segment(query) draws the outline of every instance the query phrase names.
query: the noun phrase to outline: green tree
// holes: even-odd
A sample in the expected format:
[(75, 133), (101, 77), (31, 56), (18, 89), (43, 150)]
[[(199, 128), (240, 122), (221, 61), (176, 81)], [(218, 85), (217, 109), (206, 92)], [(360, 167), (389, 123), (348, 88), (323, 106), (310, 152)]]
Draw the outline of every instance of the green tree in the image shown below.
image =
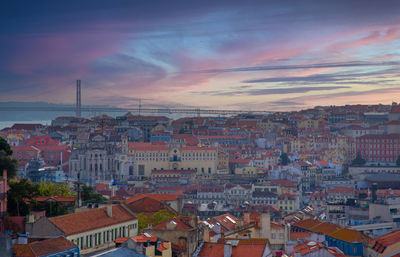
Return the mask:
[(148, 227), (150, 223), (148, 216), (144, 215), (146, 214), (140, 213), (137, 215), (138, 219), (138, 228), (139, 232), (143, 230), (143, 229)]
[(396, 161), (396, 166), (400, 166), (400, 155), (399, 155)]
[(81, 190), (81, 198), (83, 202), (98, 203), (102, 203), (106, 202), (107, 199), (105, 198), (100, 194), (96, 193), (92, 187), (84, 185)]
[(351, 162), (351, 166), (361, 166), (365, 164), (366, 163), (365, 159), (363, 159), (360, 153), (361, 152), (358, 152), (355, 159)]
[(140, 231), (145, 228), (146, 228), (150, 225), (155, 225), (163, 222), (175, 217), (175, 215), (167, 210), (166, 209), (162, 209), (160, 210), (149, 217), (143, 213), (139, 213), (137, 217), (138, 217), (138, 227), (139, 231)]
[(24, 216), (28, 214), (30, 209), (30, 203), (32, 199), (39, 195), (39, 188), (38, 184), (34, 184), (26, 178), (21, 180), (10, 180), (8, 184), (9, 184), (7, 208), (10, 215), (15, 216)]
[(55, 183), (48, 181), (43, 181), (38, 184), (39, 188), (38, 189), (41, 196), (63, 196), (67, 197), (72, 196), (76, 196), (76, 192), (68, 186), (68, 184), (59, 183)]
[(7, 176), (9, 179), (15, 177), (17, 173), (18, 167), (18, 163), (16, 159), (12, 158), (13, 151), (7, 141), (1, 137), (0, 138), (0, 173), (4, 172), (3, 171), (3, 170), (7, 170)]
[(155, 225), (161, 223), (174, 217), (175, 215), (170, 212), (169, 211), (165, 209), (162, 209), (152, 215), (151, 220), (152, 225)]
[(288, 165), (290, 163), (290, 159), (289, 159), (287, 154), (286, 153), (282, 153), (280, 157), (279, 158), (279, 164), (282, 165)]

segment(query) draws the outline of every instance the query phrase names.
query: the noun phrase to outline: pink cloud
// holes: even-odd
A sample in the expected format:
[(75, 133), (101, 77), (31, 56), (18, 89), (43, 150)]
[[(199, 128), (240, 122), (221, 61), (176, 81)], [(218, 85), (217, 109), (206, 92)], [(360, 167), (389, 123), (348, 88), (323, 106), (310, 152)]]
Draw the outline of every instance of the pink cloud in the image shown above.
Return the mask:
[(361, 47), (373, 44), (384, 42), (392, 41), (400, 38), (400, 29), (397, 27), (388, 27), (390, 28), (386, 28), (379, 30), (375, 30), (369, 33), (368, 35), (356, 40), (350, 40), (342, 42), (336, 43), (328, 47), (327, 51), (340, 52), (348, 49)]

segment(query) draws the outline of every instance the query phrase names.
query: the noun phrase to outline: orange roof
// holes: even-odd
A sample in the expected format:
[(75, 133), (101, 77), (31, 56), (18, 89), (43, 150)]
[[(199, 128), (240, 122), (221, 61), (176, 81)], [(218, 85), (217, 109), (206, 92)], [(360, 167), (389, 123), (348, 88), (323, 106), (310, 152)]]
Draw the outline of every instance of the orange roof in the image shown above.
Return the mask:
[(66, 236), (71, 235), (83, 232), (88, 231), (107, 226), (109, 226), (125, 222), (136, 219), (136, 217), (131, 214), (120, 205), (112, 205), (112, 217), (109, 217), (106, 212), (106, 207), (94, 209), (88, 211), (70, 214), (49, 218), (50, 223), (51, 222), (65, 233)]
[(376, 238), (369, 243), (370, 247), (375, 251), (381, 253), (383, 253), (385, 247), (395, 244), (400, 242), (400, 230), (396, 230), (396, 231), (391, 232), (377, 238)]
[(149, 237), (143, 234), (139, 235), (135, 237), (131, 238), (135, 241), (138, 242), (145, 242), (149, 241), (152, 242), (156, 242), (158, 238), (156, 237), (152, 237), (154, 236)]
[(166, 209), (173, 213), (174, 213), (173, 209), (171, 208), (166, 204), (158, 200), (149, 197), (145, 197), (138, 200), (130, 202), (126, 202), (128, 207), (132, 212), (137, 213), (154, 213), (159, 211), (163, 209)]
[(316, 233), (327, 234), (333, 233), (334, 232), (340, 229), (341, 229), (341, 227), (337, 225), (332, 224), (327, 222), (322, 222), (324, 223), (317, 224), (317, 225), (312, 227), (310, 230)]
[(39, 196), (32, 199), (39, 202), (53, 201), (58, 202), (75, 202), (76, 198), (77, 197), (71, 196), (73, 197), (54, 196)]
[(32, 250), (28, 244), (15, 244), (11, 247), (13, 247), (13, 253), (15, 256), (22, 257), (30, 257), (35, 256), (35, 255)]
[(157, 194), (141, 194), (134, 197), (130, 198), (126, 200), (126, 203), (129, 204), (133, 202), (137, 201), (146, 197), (151, 198), (155, 200), (162, 201), (174, 201), (178, 199), (177, 197), (171, 194), (166, 194), (161, 193)]
[(302, 256), (307, 255), (311, 253), (315, 252), (321, 249), (325, 249), (327, 251), (332, 255), (336, 257), (345, 257), (345, 256), (341, 251), (336, 248), (331, 248), (327, 247), (323, 244), (318, 242), (309, 241), (301, 244), (294, 247), (294, 252), (298, 253)]
[(54, 238), (48, 239), (41, 241), (37, 241), (30, 243), (26, 245), (13, 245), (15, 255), (21, 257), (41, 256), (70, 249), (77, 247), (72, 242), (62, 237)]
[(217, 149), (214, 147), (206, 147), (190, 146), (187, 146), (180, 148), (180, 151), (214, 151)]
[(169, 248), (164, 247), (161, 243), (157, 249), (157, 250), (161, 252), (166, 250)]
[(292, 225), (298, 227), (308, 230), (311, 230), (311, 228), (317, 225), (321, 224), (321, 222), (317, 220), (311, 219), (305, 219), (307, 220), (302, 220), (297, 222)]
[[(268, 245), (268, 240), (267, 242), (263, 241), (262, 242), (258, 242), (254, 240), (250, 241), (247, 243), (242, 240), (239, 240), (239, 244), (236, 246), (232, 246), (232, 257), (252, 256), (253, 257), (263, 256), (264, 251), (266, 246)], [(204, 243), (198, 256), (201, 257), (224, 257), (224, 243)]]
[(356, 242), (358, 243), (363, 241), (367, 237), (362, 234), (362, 233), (358, 231), (345, 228), (343, 228), (327, 235), (329, 236), (343, 241), (350, 242)]
[(174, 229), (175, 230), (191, 230), (194, 228), (185, 223), (180, 219), (176, 217), (175, 217), (168, 220), (153, 226), (152, 229), (162, 230), (166, 230), (167, 228), (167, 224), (174, 224), (176, 225)]
[(225, 232), (231, 231), (235, 229), (236, 228), (236, 224), (238, 224), (239, 220), (238, 218), (230, 214), (225, 214), (211, 218), (211, 221), (208, 223), (216, 224), (217, 222), (221, 224), (221, 229)]

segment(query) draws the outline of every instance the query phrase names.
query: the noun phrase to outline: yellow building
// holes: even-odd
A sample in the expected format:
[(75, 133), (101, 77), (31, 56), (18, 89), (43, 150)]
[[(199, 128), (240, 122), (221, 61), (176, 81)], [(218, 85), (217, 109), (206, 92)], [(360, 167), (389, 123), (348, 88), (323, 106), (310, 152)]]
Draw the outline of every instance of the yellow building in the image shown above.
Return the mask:
[(282, 194), (278, 196), (278, 207), (287, 213), (289, 213), (297, 210), (296, 196), (295, 195), (287, 194)]
[(259, 123), (258, 126), (262, 129), (268, 131), (274, 131), (278, 128), (288, 128), (288, 125), (287, 125), (283, 123), (275, 122), (267, 120)]
[(204, 147), (190, 146), (179, 148), (170, 148), (163, 144), (156, 144), (132, 142), (134, 143), (127, 143), (126, 160), (130, 159), (134, 164), (135, 166), (132, 172), (139, 177), (151, 177), (151, 170), (196, 170), (198, 175), (208, 175), (215, 174), (217, 170), (217, 166), (218, 162), (217, 158), (217, 149), (212, 147)]
[(218, 160), (217, 165), (218, 173), (224, 174), (228, 174), (229, 172), (229, 154), (221, 150), (219, 150), (218, 153)]
[(235, 174), (246, 175), (256, 175), (256, 169), (255, 167), (247, 166), (245, 167), (239, 167), (235, 168)]
[(320, 120), (310, 119), (305, 118), (297, 122), (297, 128), (300, 129), (306, 129), (306, 128), (314, 130), (318, 129), (320, 124)]

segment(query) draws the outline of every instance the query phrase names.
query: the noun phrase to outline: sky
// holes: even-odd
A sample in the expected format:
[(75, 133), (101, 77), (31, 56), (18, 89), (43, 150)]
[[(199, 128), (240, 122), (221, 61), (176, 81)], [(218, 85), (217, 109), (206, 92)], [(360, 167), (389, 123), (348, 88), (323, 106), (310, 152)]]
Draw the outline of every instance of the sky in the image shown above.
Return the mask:
[(389, 104), (400, 101), (400, 0), (349, 0), (239, 1), (231, 0), (173, 1), (104, 0), (66, 1), (0, 1), (0, 101), (45, 102), (71, 104), (75, 102), (75, 85), (77, 78), (82, 80), (82, 99), (84, 106), (97, 104), (124, 107), (136, 107), (140, 103), (147, 107), (163, 106), (168, 107), (282, 111), (304, 109), (316, 106), (355, 104)]

